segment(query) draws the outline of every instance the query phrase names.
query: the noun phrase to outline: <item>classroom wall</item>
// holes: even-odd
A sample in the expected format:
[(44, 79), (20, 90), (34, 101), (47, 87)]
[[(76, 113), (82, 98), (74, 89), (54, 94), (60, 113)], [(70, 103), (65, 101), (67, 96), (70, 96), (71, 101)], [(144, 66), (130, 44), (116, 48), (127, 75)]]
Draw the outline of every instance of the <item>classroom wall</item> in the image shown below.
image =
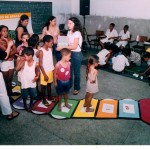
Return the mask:
[[(132, 38), (135, 39), (137, 35), (145, 35), (149, 37), (150, 37), (150, 15), (149, 11), (150, 1), (148, 0), (90, 0), (90, 15), (86, 17), (86, 22), (85, 26), (87, 30), (88, 34), (94, 33), (98, 29), (106, 31), (106, 30), (111, 22), (113, 22), (116, 24), (116, 28), (119, 33), (121, 29), (122, 29), (125, 24), (129, 24), (130, 29), (129, 29), (132, 35)], [(72, 14), (76, 15), (78, 17), (83, 20), (83, 17), (79, 15), (80, 9), (80, 0), (72, 0)]]

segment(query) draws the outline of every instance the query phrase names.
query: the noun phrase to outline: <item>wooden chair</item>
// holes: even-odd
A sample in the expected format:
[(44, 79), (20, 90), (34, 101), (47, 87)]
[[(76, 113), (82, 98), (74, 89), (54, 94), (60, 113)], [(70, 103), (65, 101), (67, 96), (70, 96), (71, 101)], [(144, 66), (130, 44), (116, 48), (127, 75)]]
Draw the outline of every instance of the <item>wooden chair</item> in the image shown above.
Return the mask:
[(145, 43), (148, 39), (148, 37), (146, 36), (137, 36), (136, 41), (136, 45), (132, 46), (133, 50), (138, 53), (141, 54), (142, 57), (145, 52), (145, 48), (144, 41)]
[[(90, 44), (90, 49), (93, 45), (94, 47), (94, 48), (98, 49), (99, 44), (100, 46), (99, 42), (102, 37), (104, 37), (104, 31), (96, 30), (96, 33), (92, 35), (87, 35), (87, 39), (89, 46)], [(96, 37), (93, 39), (94, 38), (91, 39), (90, 37)]]

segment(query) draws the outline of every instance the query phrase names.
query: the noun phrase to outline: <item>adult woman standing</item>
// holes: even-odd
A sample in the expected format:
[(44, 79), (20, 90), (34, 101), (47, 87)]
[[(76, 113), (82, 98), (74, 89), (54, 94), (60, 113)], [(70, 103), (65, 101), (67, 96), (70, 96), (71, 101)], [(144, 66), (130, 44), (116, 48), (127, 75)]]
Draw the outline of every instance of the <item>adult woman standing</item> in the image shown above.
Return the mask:
[(15, 43), (17, 47), (22, 44), (21, 37), (22, 33), (26, 32), (27, 33), (28, 33), (27, 26), (29, 21), (29, 17), (28, 16), (24, 14), (24, 15), (21, 16), (17, 27), (16, 30), (16, 42)]
[(57, 61), (59, 61), (61, 59), (61, 55), (60, 52), (56, 51), (58, 36), (60, 35), (60, 31), (56, 24), (56, 17), (55, 16), (51, 16), (48, 20), (43, 29), (41, 38), (39, 39), (44, 39), (42, 38), (46, 35), (51, 35), (53, 38), (54, 39), (53, 52), (55, 56)]
[(71, 87), (73, 84), (73, 74), (74, 76), (74, 89), (73, 94), (76, 95), (79, 93), (80, 87), (80, 71), (82, 58), (83, 58), (81, 50), (82, 41), (83, 41), (81, 33), (82, 29), (80, 21), (75, 17), (71, 17), (68, 21), (68, 28), (69, 30), (67, 36), (68, 36), (69, 44), (68, 46), (60, 46), (56, 49), (59, 51), (64, 48), (66, 48), (72, 51), (71, 58), (71, 68), (72, 72), (71, 83)]

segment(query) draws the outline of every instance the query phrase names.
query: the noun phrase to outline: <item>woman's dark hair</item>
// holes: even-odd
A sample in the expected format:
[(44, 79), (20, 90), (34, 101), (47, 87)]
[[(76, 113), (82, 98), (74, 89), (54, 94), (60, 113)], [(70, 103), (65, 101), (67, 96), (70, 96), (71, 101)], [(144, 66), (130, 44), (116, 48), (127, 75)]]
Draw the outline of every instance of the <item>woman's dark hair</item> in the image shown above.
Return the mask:
[(36, 47), (39, 41), (39, 36), (37, 34), (33, 34), (29, 39), (28, 41), (28, 45), (34, 48), (35, 47)]
[(55, 16), (51, 16), (46, 23), (43, 28), (46, 27), (47, 27), (47, 30), (49, 30), (50, 21), (54, 20), (56, 17)]
[(18, 26), (17, 27), (21, 25), (21, 21), (28, 20), (29, 18), (27, 15), (23, 14), (20, 18), (19, 23), (18, 21)]
[(82, 29), (81, 22), (79, 21), (80, 20), (75, 17), (72, 17), (68, 19), (70, 20), (74, 23), (74, 27), (73, 32), (78, 31), (80, 31), (82, 34)]

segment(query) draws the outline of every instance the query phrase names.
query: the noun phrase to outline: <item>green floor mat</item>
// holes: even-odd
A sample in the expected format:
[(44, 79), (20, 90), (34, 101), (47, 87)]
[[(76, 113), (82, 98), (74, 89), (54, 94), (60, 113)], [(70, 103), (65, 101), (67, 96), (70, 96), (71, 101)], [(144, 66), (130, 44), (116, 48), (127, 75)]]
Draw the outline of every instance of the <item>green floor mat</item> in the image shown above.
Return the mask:
[(62, 103), (61, 107), (62, 111), (58, 111), (57, 108), (58, 110), (58, 103), (54, 108), (49, 114), (51, 117), (58, 119), (67, 119), (72, 117), (72, 115), (74, 112), (77, 106), (79, 101), (77, 100), (69, 99), (68, 101), (69, 105), (73, 106), (70, 108), (72, 109), (68, 109), (68, 108), (64, 106), (64, 99), (62, 99)]

